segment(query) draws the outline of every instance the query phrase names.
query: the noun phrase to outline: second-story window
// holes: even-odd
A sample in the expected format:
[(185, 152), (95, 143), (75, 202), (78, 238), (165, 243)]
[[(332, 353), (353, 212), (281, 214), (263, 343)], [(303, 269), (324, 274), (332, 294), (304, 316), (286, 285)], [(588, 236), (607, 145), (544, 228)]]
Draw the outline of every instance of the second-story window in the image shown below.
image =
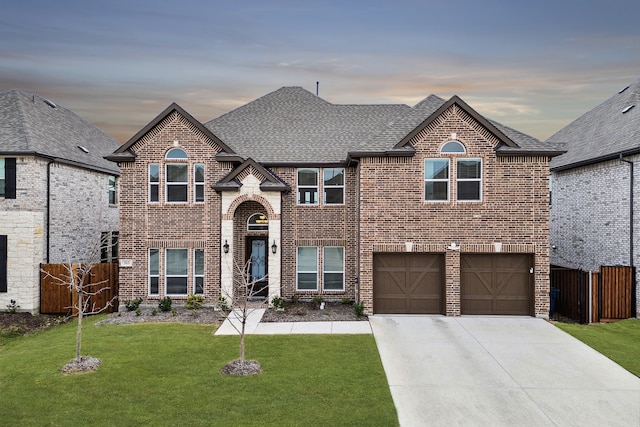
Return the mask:
[[(187, 202), (188, 200), (189, 172), (187, 163), (170, 162), (165, 165), (166, 170), (165, 177), (166, 182), (165, 189), (165, 195), (166, 202), (173, 203)], [(186, 160), (187, 156), (183, 149), (177, 148), (173, 148), (167, 152), (166, 157), (167, 160)]]
[(205, 164), (194, 164), (194, 201), (197, 203), (201, 203), (205, 201)]
[(345, 168), (325, 168), (323, 171), (324, 178), (323, 182), (324, 188), (324, 204), (344, 204), (344, 180)]
[(318, 169), (314, 168), (302, 168), (298, 170), (297, 182), (298, 186), (298, 204), (303, 205), (318, 205)]
[(159, 202), (159, 164), (149, 164), (149, 202)]
[(108, 201), (110, 205), (115, 205), (117, 202), (116, 181), (116, 177), (111, 175), (110, 177), (109, 175), (108, 186)]

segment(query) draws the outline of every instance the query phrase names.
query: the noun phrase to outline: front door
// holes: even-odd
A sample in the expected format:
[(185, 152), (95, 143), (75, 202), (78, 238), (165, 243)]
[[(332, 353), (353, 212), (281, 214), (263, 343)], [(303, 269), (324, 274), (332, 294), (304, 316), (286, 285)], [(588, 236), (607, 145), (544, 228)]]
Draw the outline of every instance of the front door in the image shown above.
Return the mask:
[(266, 298), (268, 295), (268, 281), (267, 277), (268, 269), (268, 262), (267, 253), (268, 237), (262, 237), (248, 236), (246, 243), (246, 258), (248, 265), (248, 270), (253, 288), (249, 290), (250, 297), (255, 297)]

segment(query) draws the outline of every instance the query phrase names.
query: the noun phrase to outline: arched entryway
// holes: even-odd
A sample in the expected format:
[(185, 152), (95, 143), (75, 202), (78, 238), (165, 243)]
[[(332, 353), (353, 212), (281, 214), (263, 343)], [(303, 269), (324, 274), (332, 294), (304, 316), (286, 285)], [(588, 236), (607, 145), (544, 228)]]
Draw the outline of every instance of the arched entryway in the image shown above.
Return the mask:
[[(257, 201), (245, 201), (236, 209), (234, 217), (234, 260), (250, 277), (249, 279), (253, 284), (250, 294), (253, 298), (267, 298), (269, 281), (269, 221), (267, 209)], [(237, 279), (240, 272), (235, 268), (234, 275)]]

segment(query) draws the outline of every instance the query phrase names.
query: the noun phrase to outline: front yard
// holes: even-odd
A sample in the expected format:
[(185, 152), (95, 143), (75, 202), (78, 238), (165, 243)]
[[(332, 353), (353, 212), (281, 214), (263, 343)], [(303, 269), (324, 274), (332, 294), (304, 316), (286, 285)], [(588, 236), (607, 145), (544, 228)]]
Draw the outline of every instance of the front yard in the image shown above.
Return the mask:
[(27, 336), (8, 339), (0, 348), (0, 394), (2, 401), (0, 424), (29, 426), (54, 425), (76, 426), (105, 425), (330, 425), (399, 425), (373, 335), (299, 335), (247, 336), (247, 358), (260, 360), (264, 374), (250, 377), (228, 377), (218, 374), (223, 365), (238, 356), (238, 337), (213, 337), (213, 326), (190, 324), (146, 324), (93, 326), (102, 316), (88, 319), (84, 329), (82, 354), (102, 359), (100, 369), (93, 373), (68, 376), (60, 373), (60, 368), (74, 356), (75, 336), (75, 321)]
[(627, 319), (613, 323), (609, 323), (586, 325), (556, 322), (555, 325), (614, 361), (640, 378), (640, 319)]

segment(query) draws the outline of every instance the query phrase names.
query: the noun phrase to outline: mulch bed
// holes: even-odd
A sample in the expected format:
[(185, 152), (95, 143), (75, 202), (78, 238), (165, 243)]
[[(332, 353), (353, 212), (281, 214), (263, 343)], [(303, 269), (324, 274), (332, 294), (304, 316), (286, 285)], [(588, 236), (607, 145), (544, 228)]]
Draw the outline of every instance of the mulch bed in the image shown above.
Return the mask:
[(65, 317), (57, 315), (47, 315), (43, 314), (35, 315), (25, 312), (10, 313), (8, 312), (0, 312), (0, 335), (9, 336), (17, 336), (49, 328), (56, 325), (64, 323), (66, 319)]
[(261, 320), (263, 322), (287, 322), (348, 321), (369, 320), (366, 316), (360, 317), (356, 316), (352, 305), (339, 302), (325, 302), (325, 307), (321, 311), (316, 304), (312, 302), (285, 302), (285, 311), (278, 311), (274, 309), (270, 309), (266, 311)]

